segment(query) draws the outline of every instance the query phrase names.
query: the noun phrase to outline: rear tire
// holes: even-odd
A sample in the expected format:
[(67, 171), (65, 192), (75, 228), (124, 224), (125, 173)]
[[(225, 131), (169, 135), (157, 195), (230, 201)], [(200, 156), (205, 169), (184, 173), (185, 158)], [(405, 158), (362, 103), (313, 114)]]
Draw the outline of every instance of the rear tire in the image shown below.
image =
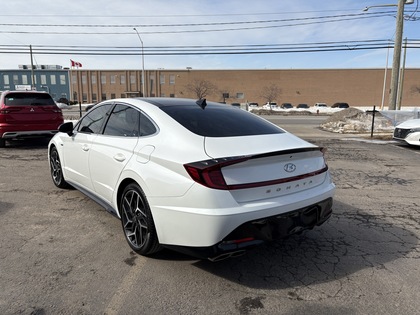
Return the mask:
[(60, 188), (70, 188), (71, 186), (65, 181), (64, 176), (62, 170), (60, 159), (57, 149), (53, 146), (50, 152), (50, 171), (52, 179), (55, 185)]
[(0, 148), (4, 148), (6, 145), (6, 140), (2, 138), (0, 138)]
[(160, 246), (150, 208), (144, 193), (140, 187), (135, 183), (130, 183), (124, 190), (120, 202), (120, 210), (122, 226), (125, 237), (131, 249), (141, 255), (150, 255), (160, 251)]

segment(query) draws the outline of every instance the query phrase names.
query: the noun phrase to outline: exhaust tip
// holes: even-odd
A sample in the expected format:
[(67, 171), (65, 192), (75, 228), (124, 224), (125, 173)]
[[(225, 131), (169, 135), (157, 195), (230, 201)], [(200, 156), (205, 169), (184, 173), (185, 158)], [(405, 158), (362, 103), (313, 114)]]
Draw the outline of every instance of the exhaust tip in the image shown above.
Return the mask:
[(210, 262), (215, 262), (225, 260), (225, 259), (238, 257), (244, 255), (246, 251), (244, 250), (241, 250), (232, 252), (226, 253), (224, 253), (214, 257), (209, 257), (208, 260), (212, 261)]

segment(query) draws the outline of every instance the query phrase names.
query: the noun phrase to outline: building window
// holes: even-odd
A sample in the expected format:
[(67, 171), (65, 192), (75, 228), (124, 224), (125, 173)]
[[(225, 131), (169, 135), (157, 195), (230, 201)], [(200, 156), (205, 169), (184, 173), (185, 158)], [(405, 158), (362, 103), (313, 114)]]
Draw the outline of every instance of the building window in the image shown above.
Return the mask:
[(47, 84), (46, 75), (40, 75), (41, 83), (42, 85), (46, 85)]
[(175, 75), (170, 75), (169, 79), (169, 83), (170, 85), (174, 85), (175, 83)]
[(116, 82), (116, 75), (111, 75), (110, 78), (110, 82), (111, 84), (115, 84)]
[(126, 96), (123, 92), (121, 95), (121, 98), (126, 98)]
[(240, 92), (236, 93), (236, 98), (239, 99), (243, 99), (244, 97), (244, 93)]
[(87, 78), (85, 74), (83, 74), (82, 77), (82, 84), (85, 85), (86, 85), (87, 81)]
[(136, 78), (134, 74), (131, 74), (130, 77), (130, 84), (135, 84), (136, 82)]
[(171, 93), (170, 96), (172, 98), (176, 97), (174, 96), (176, 95)]
[(87, 93), (83, 93), (82, 95), (82, 99), (83, 103), (86, 103), (87, 101)]
[(27, 85), (28, 83), (28, 76), (26, 75), (22, 75), (22, 84)]
[(165, 93), (161, 93), (160, 96), (161, 97), (166, 97), (166, 94)]
[(13, 84), (16, 84), (14, 85), (19, 84), (18, 75), (13, 75)]
[(101, 75), (101, 84), (106, 84), (106, 75)]
[(115, 99), (116, 98), (116, 94), (115, 93), (111, 93), (111, 99)]
[(9, 79), (9, 75), (3, 75), (3, 80), (5, 85), (9, 85), (10, 83)]
[(160, 74), (160, 83), (161, 85), (165, 84), (165, 75), (164, 74)]
[(94, 93), (92, 95), (92, 102), (95, 102), (93, 103), (97, 102), (97, 95), (98, 94)]
[(91, 77), (91, 82), (92, 84), (96, 84), (97, 83), (96, 79), (96, 75), (94, 74), (92, 74)]
[(56, 76), (54, 75), (50, 75), (50, 79), (51, 85), (56, 85)]
[(62, 85), (66, 85), (66, 79), (65, 75), (60, 75), (60, 84)]
[(125, 75), (121, 75), (120, 78), (120, 83), (121, 85), (126, 83), (126, 76)]
[(106, 93), (102, 93), (101, 96), (101, 100), (104, 101), (106, 100)]

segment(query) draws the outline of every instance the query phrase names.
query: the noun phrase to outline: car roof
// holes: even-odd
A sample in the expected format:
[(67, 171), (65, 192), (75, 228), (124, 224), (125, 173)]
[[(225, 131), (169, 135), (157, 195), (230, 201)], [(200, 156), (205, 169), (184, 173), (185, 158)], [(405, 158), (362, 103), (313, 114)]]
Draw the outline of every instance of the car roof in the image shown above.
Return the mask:
[(45, 91), (28, 90), (6, 90), (8, 91), (3, 91), (2, 94), (19, 93), (30, 93), (45, 94), (49, 94)]

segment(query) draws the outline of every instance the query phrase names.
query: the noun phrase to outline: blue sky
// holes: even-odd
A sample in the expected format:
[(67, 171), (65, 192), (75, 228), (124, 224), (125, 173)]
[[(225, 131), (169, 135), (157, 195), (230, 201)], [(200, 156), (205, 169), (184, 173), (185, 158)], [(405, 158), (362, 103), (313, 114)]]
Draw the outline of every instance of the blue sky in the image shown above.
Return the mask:
[[(140, 51), (141, 43), (133, 28), (138, 30), (144, 46), (144, 65), (146, 69), (184, 69), (189, 66), (195, 69), (295, 69), (318, 68), (385, 68), (387, 48), (359, 49), (376, 42), (380, 47), (394, 39), (396, 6), (370, 8), (366, 13), (362, 8), (386, 4), (396, 4), (399, 0), (325, 0), (321, 1), (305, 0), (284, 1), (272, 0), (247, 1), (241, 0), (122, 0), (118, 1), (94, 0), (85, 1), (73, 0), (37, 0), (35, 6), (33, 0), (14, 0), (3, 3), (0, 15), (0, 69), (16, 69), (19, 64), (30, 64), (29, 45), (34, 47), (34, 64), (55, 64), (69, 67), (71, 59), (82, 63), (84, 69), (140, 69), (142, 65)], [(415, 12), (419, 0), (415, 0), (414, 4), (406, 5), (406, 14), (411, 16), (411, 20), (405, 22), (404, 35), (419, 48), (407, 49), (406, 67), (420, 67), (420, 12)], [(248, 52), (256, 47), (260, 54), (196, 54), (197, 50), (203, 52), (204, 47), (225, 51), (236, 48)], [(166, 52), (188, 48), (190, 53), (193, 45), (195, 53), (188, 55), (152, 55), (151, 49)], [(92, 49), (101, 50), (112, 50), (113, 54), (125, 52), (133, 55), (88, 55)], [(318, 50), (328, 43), (334, 49), (340, 47), (341, 51), (300, 52), (304, 50)], [(39, 49), (47, 49), (54, 54), (41, 54)], [(388, 65), (392, 63), (392, 49), (390, 49)], [(261, 53), (264, 48), (276, 53)], [(294, 52), (283, 52), (293, 47)]]

